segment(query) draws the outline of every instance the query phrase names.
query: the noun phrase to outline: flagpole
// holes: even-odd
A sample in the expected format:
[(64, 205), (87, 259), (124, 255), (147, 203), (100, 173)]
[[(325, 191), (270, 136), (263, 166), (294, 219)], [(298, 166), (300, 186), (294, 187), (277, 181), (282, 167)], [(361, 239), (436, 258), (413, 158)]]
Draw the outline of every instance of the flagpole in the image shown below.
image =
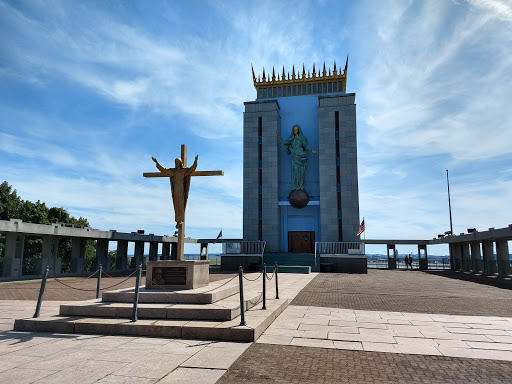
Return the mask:
[(365, 247), (365, 242), (366, 228), (366, 224), (364, 220), (365, 220), (363, 216), (363, 221), (365, 225), (364, 231), (364, 235), (363, 246), (364, 253), (366, 252)]

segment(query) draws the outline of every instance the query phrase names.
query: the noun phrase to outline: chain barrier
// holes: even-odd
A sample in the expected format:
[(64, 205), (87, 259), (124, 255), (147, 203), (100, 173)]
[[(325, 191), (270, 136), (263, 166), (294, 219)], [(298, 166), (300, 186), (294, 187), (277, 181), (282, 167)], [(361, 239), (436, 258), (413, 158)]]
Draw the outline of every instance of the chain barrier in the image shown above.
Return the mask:
[[(87, 289), (74, 287), (65, 283), (61, 280), (54, 276), (52, 276), (53, 279), (63, 285), (69, 288), (81, 291), (91, 292), (92, 291), (96, 291), (96, 287), (95, 289)], [(101, 290), (104, 290), (112, 288), (119, 285), (123, 283), (133, 276), (137, 271), (136, 269), (134, 272), (133, 272), (120, 282), (117, 283), (110, 286), (101, 288)]]
[(215, 287), (207, 291), (201, 292), (202, 293), (207, 293), (220, 288), (227, 284), (237, 277), (239, 276), (237, 275), (234, 276), (229, 280), (221, 285), (217, 287)]
[(275, 267), (272, 274), (272, 276), (270, 278), (268, 277), (266, 272), (265, 271), (265, 276), (267, 279), (269, 281), (273, 279), (275, 275), (275, 270), (276, 272)]
[(261, 297), (262, 296), (258, 297), (254, 300), (256, 301), (248, 300), (246, 301), (254, 306), (261, 302), (262, 301)]
[(251, 279), (247, 278), (244, 274), (243, 277), (244, 279), (248, 281), (255, 281), (257, 280), (262, 276), (263, 272), (263, 270), (255, 279)]
[(91, 278), (96, 275), (99, 271), (99, 269), (97, 270), (92, 274), (90, 276), (86, 277), (87, 279)]

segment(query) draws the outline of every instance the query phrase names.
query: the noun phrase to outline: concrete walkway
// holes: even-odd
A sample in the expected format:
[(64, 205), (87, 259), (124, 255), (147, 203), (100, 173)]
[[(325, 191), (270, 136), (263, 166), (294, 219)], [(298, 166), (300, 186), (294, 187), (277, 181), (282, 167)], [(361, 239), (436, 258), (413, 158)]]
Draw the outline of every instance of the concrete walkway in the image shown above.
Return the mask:
[(274, 322), (256, 342), (260, 343), (364, 351), (458, 357), (512, 361), (512, 317), (461, 316), (356, 310), (320, 307), (290, 306)]
[[(12, 330), (15, 319), (31, 317), (34, 313), (36, 302), (29, 300), (0, 300), (0, 343), (0, 383), (49, 383), (163, 383), (215, 383), (252, 343), (221, 342), (196, 340), (117, 336), (83, 335), (74, 335), (50, 333), (16, 332)], [(280, 300), (291, 300), (317, 275), (283, 274), (279, 276)], [(56, 315), (63, 301), (44, 301), (40, 315)], [(273, 283), (267, 286), (268, 301), (274, 300), (275, 290)], [(246, 274), (247, 279), (256, 279), (258, 274)], [(257, 311), (256, 307), (250, 311)]]
[[(294, 301), (263, 334), (256, 343), (213, 342), (196, 340), (116, 336), (77, 335), (19, 332), (12, 331), (14, 318), (29, 317), (34, 313), (35, 301), (21, 300), (0, 300), (0, 353), (0, 383), (190, 383), (272, 382), (379, 383), (467, 383), (512, 382), (512, 315), (502, 316), (510, 306), (511, 297), (510, 290), (418, 272), (371, 271), (368, 275), (313, 274), (309, 275), (280, 275), (281, 297)], [(59, 305), (66, 301), (44, 301), (42, 315), (57, 313)], [(274, 292), (273, 284), (267, 284), (268, 296)], [(423, 313), (414, 313), (415, 308), (423, 308)], [(379, 308), (400, 308), (391, 312)], [(414, 292), (405, 288), (415, 286)], [(479, 316), (467, 316), (469, 312)], [(485, 300), (488, 304), (479, 306)]]

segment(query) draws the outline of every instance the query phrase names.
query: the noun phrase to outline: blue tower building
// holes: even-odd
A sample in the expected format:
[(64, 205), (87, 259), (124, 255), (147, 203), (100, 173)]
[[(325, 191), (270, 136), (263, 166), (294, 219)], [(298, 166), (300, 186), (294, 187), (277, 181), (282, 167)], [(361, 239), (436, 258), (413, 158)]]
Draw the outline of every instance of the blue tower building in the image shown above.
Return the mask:
[[(349, 242), (360, 241), (356, 234), (359, 227), (359, 205), (357, 159), (355, 94), (346, 92), (348, 58), (344, 70), (333, 68), (316, 70), (314, 65), (311, 73), (303, 68), (301, 73), (292, 68), (292, 73), (273, 73), (256, 77), (253, 70), (253, 80), (257, 95), (256, 100), (245, 102), (243, 152), (244, 165), (243, 188), (243, 236), (245, 241), (266, 240), (266, 252), (314, 252), (315, 241), (330, 242)], [(300, 190), (292, 178), (292, 164), (294, 160), (278, 137), (276, 130), (283, 140), (294, 140), (293, 128), (297, 124), (308, 143), (302, 146), (307, 156), (304, 190)]]

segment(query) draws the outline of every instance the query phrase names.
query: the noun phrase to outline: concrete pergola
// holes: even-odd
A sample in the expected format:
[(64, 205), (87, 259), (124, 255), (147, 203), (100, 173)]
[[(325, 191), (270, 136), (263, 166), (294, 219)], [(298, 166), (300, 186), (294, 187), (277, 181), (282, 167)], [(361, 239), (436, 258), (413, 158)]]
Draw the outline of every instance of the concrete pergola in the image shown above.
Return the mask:
[[(491, 228), (485, 231), (469, 230), (468, 233), (460, 233), (460, 235), (450, 235), (429, 240), (408, 240), (386, 239), (366, 239), (364, 244), (387, 245), (388, 268), (392, 269), (396, 268), (396, 245), (401, 244), (418, 246), (419, 263), (419, 269), (428, 269), (427, 245), (445, 244), (449, 245), (451, 269), (467, 272), (483, 273), (487, 275), (492, 275), (496, 273), (500, 276), (504, 277), (512, 275), (509, 252), (508, 241), (512, 240), (512, 223), (508, 227), (500, 228), (499, 229)], [(496, 246), (496, 259), (494, 256), (494, 243)]]
[[(149, 261), (158, 260), (158, 246), (162, 243), (161, 260), (176, 260), (178, 237), (164, 235), (144, 234), (143, 230), (129, 233), (125, 233), (114, 230), (104, 231), (86, 227), (60, 223), (53, 223), (49, 225), (28, 223), (18, 219), (0, 220), (0, 233), (6, 236), (2, 278), (18, 278), (22, 277), (24, 242), (26, 236), (34, 236), (42, 238), (42, 259), (37, 266), (36, 275), (41, 275), (48, 264), (52, 270), (52, 274), (59, 275), (61, 271), (61, 255), (57, 254), (59, 238), (68, 238), (72, 239), (71, 274), (85, 274), (84, 265), (86, 240), (97, 240), (96, 257), (93, 263), (93, 270), (97, 269), (101, 263), (105, 270), (109, 270), (111, 265), (107, 261), (110, 240), (117, 242), (117, 253), (115, 270), (123, 270), (132, 269), (144, 261), (144, 243), (149, 243)], [(203, 261), (208, 259), (208, 244), (216, 242), (216, 239), (199, 239), (185, 238), (183, 242), (200, 244), (200, 257)], [(134, 242), (134, 255), (131, 265), (127, 266), (128, 254), (128, 242)]]

